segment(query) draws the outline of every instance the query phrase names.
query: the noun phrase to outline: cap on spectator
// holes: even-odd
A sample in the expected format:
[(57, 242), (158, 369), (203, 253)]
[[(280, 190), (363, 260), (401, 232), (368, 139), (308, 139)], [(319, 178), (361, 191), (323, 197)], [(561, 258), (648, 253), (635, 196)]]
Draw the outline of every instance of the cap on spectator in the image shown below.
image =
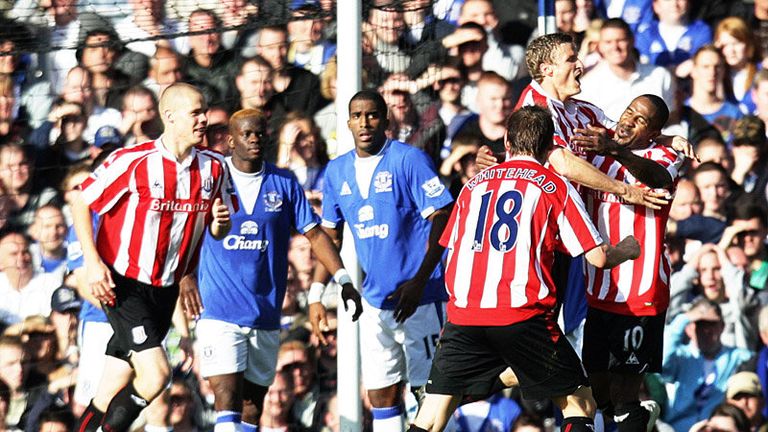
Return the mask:
[(727, 399), (734, 399), (739, 394), (745, 394), (755, 396), (762, 396), (762, 389), (759, 377), (753, 372), (746, 371), (737, 373), (729, 378), (727, 382)]
[(101, 148), (108, 144), (113, 144), (118, 147), (122, 147), (122, 139), (119, 132), (115, 127), (109, 126), (103, 126), (96, 131), (94, 140), (94, 144), (97, 148)]
[(72, 310), (80, 309), (82, 305), (82, 301), (78, 297), (76, 292), (72, 288), (65, 286), (61, 286), (53, 292), (51, 300), (51, 306), (52, 310), (62, 313)]
[(5, 336), (25, 336), (38, 333), (53, 333), (55, 329), (48, 319), (40, 315), (35, 315), (24, 318), (24, 321), (14, 324), (6, 328), (3, 334)]
[(290, 6), (290, 11), (303, 10), (308, 10), (308, 11), (321, 9), (319, 3), (315, 0), (292, 0)]
[(718, 322), (722, 322), (723, 318), (722, 311), (718, 304), (702, 296), (699, 296), (692, 302), (687, 310), (699, 309), (700, 313), (696, 314), (697, 316), (695, 322), (701, 321)]

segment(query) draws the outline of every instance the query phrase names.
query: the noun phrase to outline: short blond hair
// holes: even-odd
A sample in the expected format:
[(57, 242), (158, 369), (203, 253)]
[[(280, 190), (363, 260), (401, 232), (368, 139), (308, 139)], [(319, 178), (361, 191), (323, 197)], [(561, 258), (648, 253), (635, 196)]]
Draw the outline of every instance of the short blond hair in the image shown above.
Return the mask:
[(527, 67), (533, 80), (540, 83), (543, 77), (540, 68), (542, 64), (548, 63), (553, 64), (555, 55), (562, 45), (569, 44), (576, 50), (573, 39), (570, 35), (563, 33), (554, 33), (538, 37), (531, 42), (526, 50), (525, 57)]

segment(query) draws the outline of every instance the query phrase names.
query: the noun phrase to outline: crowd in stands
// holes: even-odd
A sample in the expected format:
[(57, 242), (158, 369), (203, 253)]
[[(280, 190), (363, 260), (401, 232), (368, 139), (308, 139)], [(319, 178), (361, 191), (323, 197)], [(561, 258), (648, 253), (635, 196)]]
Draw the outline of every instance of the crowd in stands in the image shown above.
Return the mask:
[[(202, 90), (208, 102), (207, 147), (228, 153), (228, 117), (238, 109), (255, 108), (269, 115), (269, 161), (293, 172), (319, 214), (325, 164), (339, 154), (336, 118), (336, 41), (335, 0), (129, 0), (122, 5), (68, 0), (1, 1), (0, 44), (0, 431), (70, 431), (87, 403), (77, 396), (82, 359), (78, 335), (88, 288), (70, 265), (81, 253), (74, 246), (69, 206), (80, 182), (110, 151), (160, 137), (158, 95), (173, 82), (189, 82)], [(687, 162), (670, 209), (667, 243), (673, 271), (664, 345), (664, 373), (647, 378), (643, 397), (656, 399), (663, 408), (659, 431), (768, 431), (768, 212), (768, 1), (714, 0), (555, 0), (557, 28), (578, 41), (583, 69), (580, 98), (596, 104), (615, 120), (634, 97), (648, 92), (664, 98), (672, 113), (663, 133), (688, 137), (700, 159)], [(389, 136), (425, 150), (455, 197), (464, 183), (477, 173), (475, 155), (482, 144), (502, 152), (506, 120), (531, 77), (525, 61), (526, 43), (535, 36), (536, 2), (499, 0), (366, 0), (363, 21), (363, 86), (381, 91), (389, 107)], [(338, 431), (335, 319), (331, 319), (324, 347), (310, 334), (306, 297), (316, 261), (304, 236), (296, 235), (290, 244), (289, 273), (277, 374), (265, 400), (261, 426), (266, 431)], [(164, 414), (176, 432), (213, 430), (213, 393), (186, 354), (194, 343), (194, 322), (179, 321), (166, 344), (176, 368)], [(515, 389), (462, 407), (455, 412), (449, 430), (552, 431), (558, 416), (549, 402), (522, 400)], [(323, 302), (335, 316), (336, 292), (328, 289)], [(366, 409), (364, 430), (370, 429), (370, 415)]]

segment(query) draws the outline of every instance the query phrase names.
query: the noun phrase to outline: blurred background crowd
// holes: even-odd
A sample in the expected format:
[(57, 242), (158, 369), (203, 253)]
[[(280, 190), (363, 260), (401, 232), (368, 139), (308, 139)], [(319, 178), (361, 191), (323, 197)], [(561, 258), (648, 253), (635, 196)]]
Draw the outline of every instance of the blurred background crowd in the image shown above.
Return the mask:
[[(209, 105), (206, 145), (227, 154), (228, 116), (240, 108), (258, 108), (269, 114), (268, 160), (292, 171), (319, 212), (325, 164), (336, 156), (336, 4), (334, 0), (5, 0), (0, 2), (0, 365), (0, 431), (70, 431), (93, 391), (79, 376), (98, 373), (98, 355), (84, 354), (79, 330), (92, 319), (80, 295), (85, 287), (68, 205), (75, 190), (92, 168), (114, 149), (157, 138), (162, 132), (157, 103), (159, 93), (173, 82), (189, 82), (202, 89)], [(555, 0), (556, 26), (576, 40), (583, 66), (580, 98), (597, 104), (614, 120), (637, 94), (652, 93), (665, 98), (672, 115), (664, 132), (689, 138), (701, 159), (688, 162), (671, 206), (667, 240), (673, 271), (665, 337), (664, 374), (648, 377), (644, 397), (656, 399), (664, 409), (658, 430), (764, 430), (768, 413), (768, 253), (766, 249), (768, 190), (768, 0)], [(454, 195), (477, 172), (474, 156), (481, 145), (498, 146), (504, 138), (504, 122), (530, 78), (524, 59), (526, 43), (536, 36), (537, 3), (532, 0), (366, 0), (363, 29), (363, 83), (382, 92), (389, 106), (389, 136), (425, 150)], [(327, 347), (312, 338), (306, 319), (306, 294), (315, 262), (308, 241), (300, 234), (291, 241), (288, 291), (283, 306), (283, 333), (276, 378), (265, 401), (261, 430), (338, 431), (335, 324), (329, 327)], [(143, 417), (164, 416), (177, 432), (212, 430), (214, 394), (196, 372), (194, 324), (180, 316), (166, 344), (176, 369), (166, 405)], [(558, 415), (547, 401), (522, 401), (514, 390), (458, 409), (449, 430), (552, 431)], [(337, 299), (330, 289), (323, 302), (333, 311)]]

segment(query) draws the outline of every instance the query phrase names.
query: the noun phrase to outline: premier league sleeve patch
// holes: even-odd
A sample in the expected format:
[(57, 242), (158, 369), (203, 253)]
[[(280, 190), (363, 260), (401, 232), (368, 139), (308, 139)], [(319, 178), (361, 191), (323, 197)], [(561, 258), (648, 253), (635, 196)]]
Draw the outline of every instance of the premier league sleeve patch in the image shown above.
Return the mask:
[(434, 198), (440, 196), (445, 189), (445, 187), (436, 175), (422, 184), (421, 186), (425, 193), (428, 198)]

